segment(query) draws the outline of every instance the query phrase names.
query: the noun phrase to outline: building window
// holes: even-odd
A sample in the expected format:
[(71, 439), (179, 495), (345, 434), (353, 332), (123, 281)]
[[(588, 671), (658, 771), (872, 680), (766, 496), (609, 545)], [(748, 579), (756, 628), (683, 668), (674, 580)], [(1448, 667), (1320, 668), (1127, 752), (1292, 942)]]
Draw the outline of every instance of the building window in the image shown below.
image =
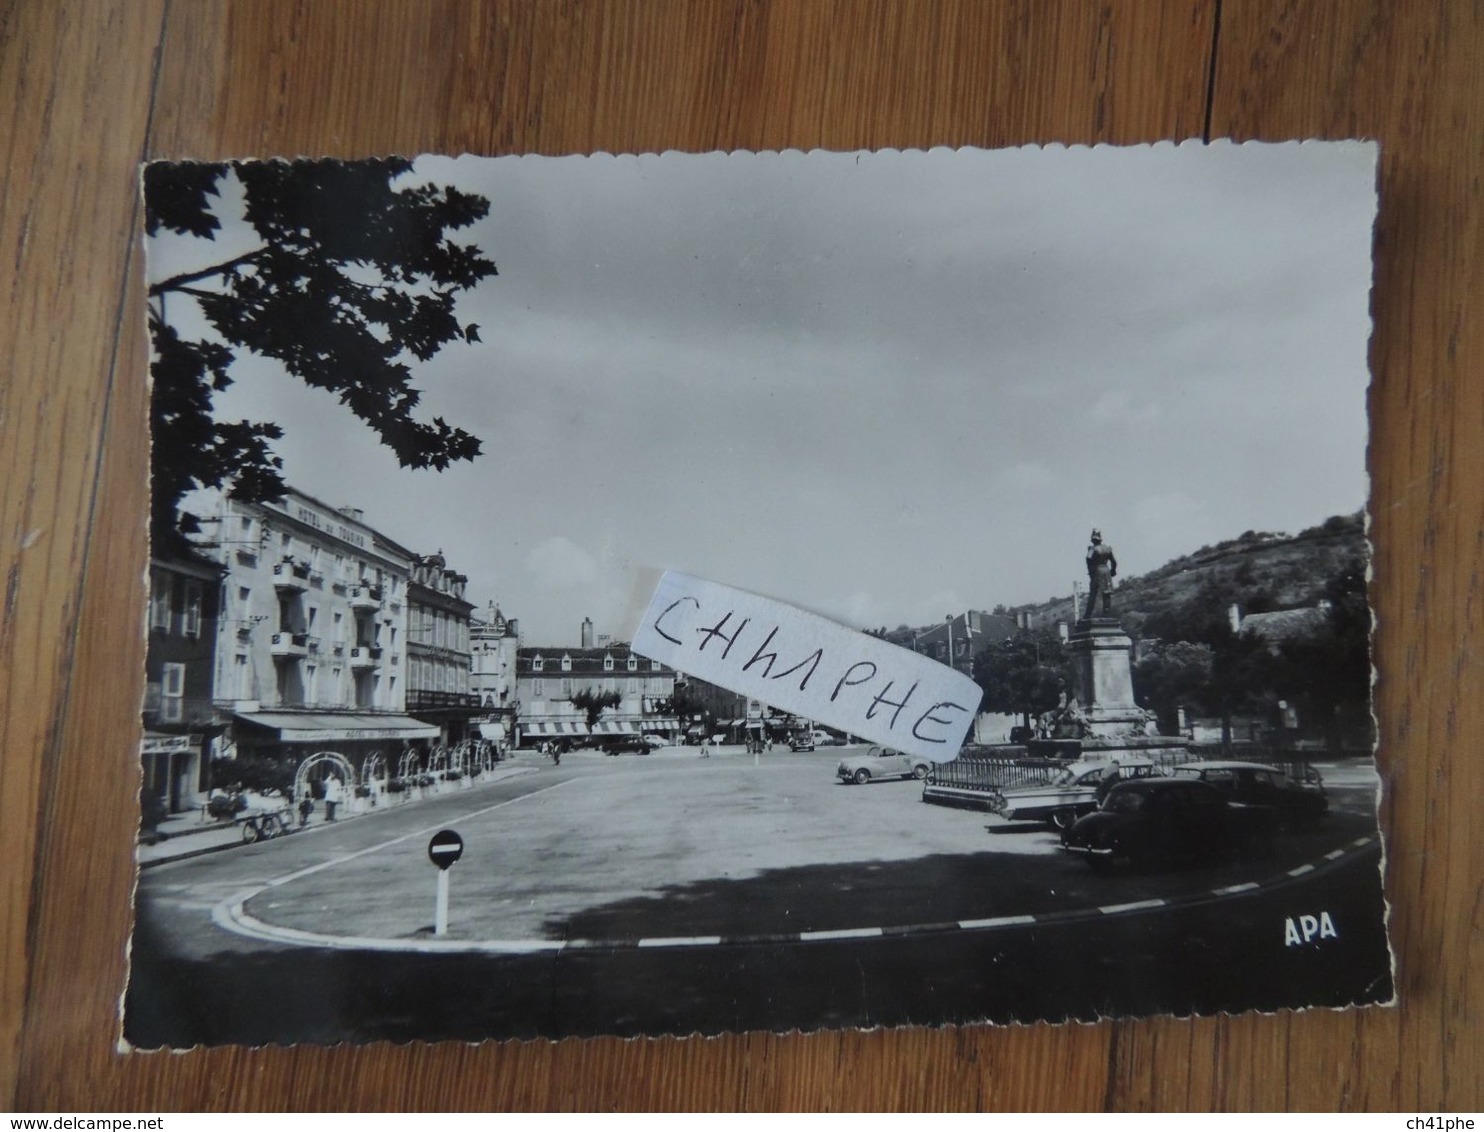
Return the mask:
[(532, 680), (532, 696), (540, 696), (544, 695), (544, 681), (540, 678)]
[(532, 665), (533, 671), (540, 672), (544, 670), (544, 658), (539, 655), (533, 658)]
[(564, 654), (561, 660), (561, 668), (563, 672), (570, 672), (572, 668), (572, 661), (570, 655), (566, 655)]
[(201, 582), (189, 578), (185, 583), (185, 602), (182, 631), (185, 636), (196, 639), (201, 635), (203, 592)]
[(572, 691), (572, 681), (568, 678), (562, 678), (560, 686), (560, 694), (565, 697), (570, 695)]
[(627, 661), (627, 667), (628, 671), (636, 671), (638, 667), (638, 661), (636, 657), (630, 656)]
[(613, 671), (614, 667), (614, 662), (611, 654), (605, 654), (604, 661), (604, 671)]
[(181, 723), (184, 718), (185, 663), (165, 663), (162, 669), (162, 694), (160, 712), (160, 721), (168, 723)]
[(154, 588), (151, 595), (151, 605), (150, 624), (152, 629), (169, 632), (171, 628), (172, 583), (173, 579), (167, 575), (156, 575), (154, 582)]

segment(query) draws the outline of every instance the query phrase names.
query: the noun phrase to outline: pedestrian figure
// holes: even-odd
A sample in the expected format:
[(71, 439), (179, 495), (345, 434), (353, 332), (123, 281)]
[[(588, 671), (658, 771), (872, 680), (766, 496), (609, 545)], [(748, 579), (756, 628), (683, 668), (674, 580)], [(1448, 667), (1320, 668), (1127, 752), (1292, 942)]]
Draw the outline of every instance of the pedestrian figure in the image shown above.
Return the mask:
[(307, 789), (298, 806), (299, 820), (299, 824), (301, 828), (307, 825), (314, 808), (314, 804), (311, 792)]
[(328, 775), (324, 782), (324, 798), (326, 809), (326, 822), (332, 822), (336, 821), (336, 808), (343, 799), (343, 789), (338, 777), (334, 775)]
[(701, 758), (710, 758), (711, 746), (709, 738), (706, 739), (703, 739), (701, 746)]
[(1095, 800), (1100, 809), (1103, 802), (1114, 787), (1119, 783), (1121, 776), (1121, 770), (1118, 761), (1114, 760), (1109, 764), (1100, 780), (1095, 792)]

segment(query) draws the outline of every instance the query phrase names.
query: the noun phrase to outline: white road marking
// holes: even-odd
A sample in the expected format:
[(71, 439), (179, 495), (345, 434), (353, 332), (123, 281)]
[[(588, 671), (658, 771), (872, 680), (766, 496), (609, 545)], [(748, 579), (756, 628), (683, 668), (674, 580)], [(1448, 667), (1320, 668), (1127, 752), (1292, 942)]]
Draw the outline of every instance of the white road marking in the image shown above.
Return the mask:
[(830, 930), (807, 932), (802, 932), (798, 935), (801, 940), (823, 940), (865, 938), (881, 937), (884, 931), (878, 926), (868, 928)]
[(479, 817), (496, 810), (559, 788), (578, 780), (570, 779), (515, 798), (491, 805), (388, 840), (354, 852), (337, 856), (323, 862), (271, 880), (264, 884), (264, 888), (279, 886), (312, 875), (336, 865), (345, 863), (411, 840), (426, 837), (443, 829), (454, 823)]
[(1098, 912), (1105, 914), (1114, 914), (1131, 911), (1166, 907), (1167, 901), (1160, 899), (1152, 899), (1137, 902), (1099, 907)]
[(970, 930), (1003, 926), (1033, 924), (1037, 922), (1034, 915), (1010, 915), (983, 919), (958, 921), (959, 927), (966, 930)]
[(665, 937), (643, 938), (639, 940), (637, 946), (641, 948), (654, 947), (717, 945), (721, 942), (721, 936), (696, 936), (692, 937)]
[[(341, 854), (295, 872), (240, 888), (212, 907), (211, 918), (220, 927), (261, 941), (338, 949), (430, 953), (468, 953), (515, 954), (629, 946), (648, 948), (720, 945), (722, 936), (647, 937), (631, 941), (521, 939), (509, 940), (453, 940), (445, 938), (395, 938), (334, 935), (268, 924), (245, 912), (245, 903), (262, 892), (391, 847), (429, 836), (456, 822), (469, 820), (571, 784), (578, 779), (569, 779), (387, 840), (351, 853)], [(885, 931), (879, 927), (800, 932), (797, 938), (801, 941), (883, 938)], [(959, 929), (968, 930), (1034, 924), (1039, 920), (1032, 914), (957, 921)], [(1170, 907), (1171, 902), (1163, 898), (1097, 907), (1096, 912), (1105, 915)], [(1247, 882), (1211, 890), (1214, 896), (1227, 896), (1260, 889), (1259, 882)], [(1289, 877), (1299, 877), (1315, 870), (1315, 864), (1305, 864), (1287, 871)], [(1350, 846), (1357, 848), (1371, 844), (1375, 838), (1368, 836), (1355, 839)], [(1344, 848), (1325, 854), (1325, 860), (1336, 860), (1345, 855)], [(433, 851), (451, 852), (452, 845)], [(738, 937), (734, 942), (747, 942), (747, 937)]]
[(1244, 892), (1257, 890), (1261, 886), (1256, 882), (1246, 882), (1212, 890), (1214, 895), (1220, 896), (1233, 895)]

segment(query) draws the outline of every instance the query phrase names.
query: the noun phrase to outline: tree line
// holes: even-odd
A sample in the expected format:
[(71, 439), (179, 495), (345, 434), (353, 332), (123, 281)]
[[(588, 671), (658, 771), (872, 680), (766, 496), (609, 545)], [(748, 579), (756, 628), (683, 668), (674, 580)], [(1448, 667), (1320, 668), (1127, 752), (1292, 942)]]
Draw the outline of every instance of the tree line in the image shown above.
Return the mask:
[[(1178, 714), (1220, 717), (1229, 738), (1233, 716), (1259, 714), (1277, 720), (1280, 702), (1295, 710), (1305, 730), (1317, 731), (1335, 748), (1342, 744), (1347, 728), (1369, 724), (1371, 667), (1369, 650), (1370, 618), (1363, 562), (1356, 558), (1333, 573), (1323, 584), (1324, 611), (1307, 631), (1276, 640), (1233, 629), (1228, 611), (1237, 595), (1229, 583), (1210, 581), (1191, 598), (1142, 621), (1132, 674), (1136, 701), (1156, 716), (1162, 733), (1176, 734)], [(983, 711), (1019, 715), (1027, 723), (1056, 709), (1072, 687), (1069, 656), (1064, 642), (1054, 629), (1024, 631), (981, 650), (974, 662), (974, 675), (984, 692)]]

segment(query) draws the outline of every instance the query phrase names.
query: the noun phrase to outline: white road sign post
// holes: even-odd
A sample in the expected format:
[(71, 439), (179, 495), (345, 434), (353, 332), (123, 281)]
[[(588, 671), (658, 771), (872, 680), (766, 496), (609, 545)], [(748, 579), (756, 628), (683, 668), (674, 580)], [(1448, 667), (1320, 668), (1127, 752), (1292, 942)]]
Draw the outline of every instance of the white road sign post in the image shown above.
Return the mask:
[(429, 859), (438, 867), (434, 936), (443, 936), (447, 934), (448, 924), (449, 870), (462, 855), (463, 845), (461, 837), (453, 830), (441, 830), (433, 835), (428, 846)]

